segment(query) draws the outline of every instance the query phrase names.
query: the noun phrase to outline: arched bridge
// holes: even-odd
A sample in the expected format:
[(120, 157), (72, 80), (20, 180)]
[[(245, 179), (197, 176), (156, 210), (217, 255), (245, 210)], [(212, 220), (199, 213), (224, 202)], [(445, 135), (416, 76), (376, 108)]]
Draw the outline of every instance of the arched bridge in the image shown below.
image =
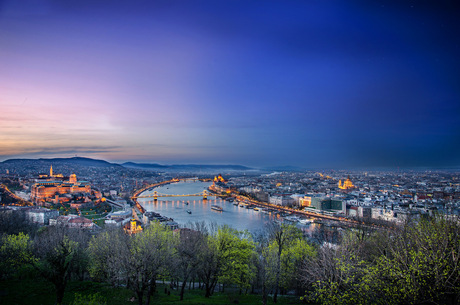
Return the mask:
[(153, 198), (155, 202), (156, 200), (157, 202), (158, 197), (203, 197), (204, 200), (206, 200), (209, 195), (210, 195), (207, 190), (202, 191), (204, 192), (193, 194), (165, 194), (159, 193), (156, 191), (153, 192), (153, 194), (149, 195), (133, 196), (132, 199), (145, 198)]

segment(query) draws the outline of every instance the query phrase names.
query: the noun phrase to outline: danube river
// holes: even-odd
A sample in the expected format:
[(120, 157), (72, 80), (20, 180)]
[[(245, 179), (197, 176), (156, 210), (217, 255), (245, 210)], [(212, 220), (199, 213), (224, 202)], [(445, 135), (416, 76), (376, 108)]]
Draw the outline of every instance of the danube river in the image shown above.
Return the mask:
[[(153, 211), (159, 213), (164, 216), (172, 218), (182, 227), (190, 223), (199, 222), (203, 221), (209, 224), (213, 222), (219, 225), (226, 224), (238, 230), (247, 230), (253, 233), (263, 230), (264, 226), (269, 222), (274, 220), (279, 216), (263, 213), (263, 212), (236, 206), (232, 203), (210, 195), (207, 200), (203, 200), (202, 197), (158, 197), (158, 201), (154, 203), (153, 199), (145, 198), (139, 198), (138, 201), (147, 211)], [(161, 194), (172, 194), (176, 195), (183, 194), (193, 194), (200, 193), (212, 184), (208, 182), (179, 182), (159, 187), (143, 192), (142, 195), (153, 195), (154, 190)], [(211, 209), (212, 204), (222, 207), (222, 212)], [(308, 227), (304, 227), (308, 232), (313, 225)]]

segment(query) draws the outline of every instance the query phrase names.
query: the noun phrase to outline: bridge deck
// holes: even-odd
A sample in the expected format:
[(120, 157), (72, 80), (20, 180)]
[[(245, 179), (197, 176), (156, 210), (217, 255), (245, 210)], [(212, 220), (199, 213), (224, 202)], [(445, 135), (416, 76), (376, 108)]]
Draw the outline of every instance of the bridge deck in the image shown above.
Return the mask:
[(209, 196), (211, 197), (216, 195), (208, 195), (210, 194), (205, 195), (202, 193), (198, 193), (200, 194), (183, 194), (179, 195), (173, 194), (152, 195), (138, 196), (132, 197), (135, 198), (146, 198), (163, 197), (196, 197)]

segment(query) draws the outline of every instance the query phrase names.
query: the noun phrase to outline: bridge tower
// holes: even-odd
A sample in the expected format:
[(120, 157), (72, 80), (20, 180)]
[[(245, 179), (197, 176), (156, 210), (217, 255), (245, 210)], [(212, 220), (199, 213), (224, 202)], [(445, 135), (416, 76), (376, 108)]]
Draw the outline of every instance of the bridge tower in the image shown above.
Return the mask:
[(158, 196), (158, 192), (156, 191), (154, 191), (154, 201), (157, 201)]
[(208, 193), (205, 189), (203, 192), (203, 200), (207, 200)]

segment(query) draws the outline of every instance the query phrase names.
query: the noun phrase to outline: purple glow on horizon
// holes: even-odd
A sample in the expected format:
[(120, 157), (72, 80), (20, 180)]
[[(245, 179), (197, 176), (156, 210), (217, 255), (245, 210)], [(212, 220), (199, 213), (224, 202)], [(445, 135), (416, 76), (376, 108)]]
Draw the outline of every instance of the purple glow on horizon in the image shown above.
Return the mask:
[(110, 1), (46, 1), (8, 0), (0, 4), (0, 160), (15, 157), (71, 156), (78, 155), (118, 161), (136, 161), (166, 163), (237, 163), (251, 166), (294, 165), (307, 167), (460, 166), (460, 90), (458, 86), (460, 66), (460, 43), (458, 9), (454, 4), (421, 4), (414, 2), (386, 5), (358, 1), (306, 2), (210, 1), (186, 2)]

